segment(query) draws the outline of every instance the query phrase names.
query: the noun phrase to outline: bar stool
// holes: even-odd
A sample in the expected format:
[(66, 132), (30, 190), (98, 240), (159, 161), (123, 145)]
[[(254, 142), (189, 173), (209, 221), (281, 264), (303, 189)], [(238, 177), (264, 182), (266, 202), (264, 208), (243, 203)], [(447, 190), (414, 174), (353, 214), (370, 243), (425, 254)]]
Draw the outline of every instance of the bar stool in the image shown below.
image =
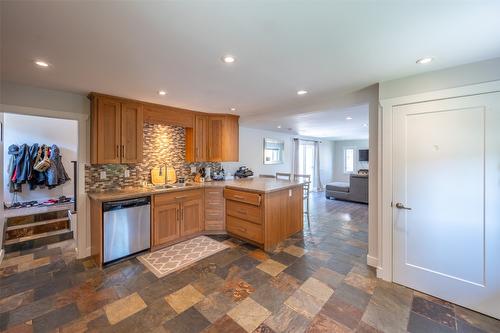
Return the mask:
[(289, 180), (289, 182), (292, 178), (292, 177), (291, 173), (276, 173), (276, 179)]
[(306, 209), (303, 213), (307, 215), (308, 225), (310, 228), (310, 217), (309, 204), (310, 200), (309, 199), (310, 193), (311, 177), (310, 175), (298, 174), (294, 174), (294, 180), (297, 181), (303, 181), (304, 183), (303, 189), (304, 191), (303, 199), (306, 200)]

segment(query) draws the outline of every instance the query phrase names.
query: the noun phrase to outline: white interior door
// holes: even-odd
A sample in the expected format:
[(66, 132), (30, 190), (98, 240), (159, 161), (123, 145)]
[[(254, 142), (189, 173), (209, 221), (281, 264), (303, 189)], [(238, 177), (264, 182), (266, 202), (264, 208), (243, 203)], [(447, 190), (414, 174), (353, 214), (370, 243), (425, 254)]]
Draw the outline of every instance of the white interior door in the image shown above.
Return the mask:
[(399, 106), (394, 109), (393, 165), (394, 169), (393, 189), (394, 281), (407, 286), (500, 319), (500, 93), (486, 94)]

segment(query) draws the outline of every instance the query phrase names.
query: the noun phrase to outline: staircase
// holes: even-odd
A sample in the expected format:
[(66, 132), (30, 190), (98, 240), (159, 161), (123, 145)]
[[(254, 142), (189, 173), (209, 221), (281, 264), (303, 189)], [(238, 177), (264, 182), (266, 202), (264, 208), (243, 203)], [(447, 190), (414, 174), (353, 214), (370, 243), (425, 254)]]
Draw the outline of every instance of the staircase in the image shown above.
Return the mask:
[(4, 242), (4, 248), (6, 253), (31, 249), (73, 238), (73, 232), (71, 229), (71, 224), (69, 210), (58, 210), (32, 214), (28, 215), (7, 217)]

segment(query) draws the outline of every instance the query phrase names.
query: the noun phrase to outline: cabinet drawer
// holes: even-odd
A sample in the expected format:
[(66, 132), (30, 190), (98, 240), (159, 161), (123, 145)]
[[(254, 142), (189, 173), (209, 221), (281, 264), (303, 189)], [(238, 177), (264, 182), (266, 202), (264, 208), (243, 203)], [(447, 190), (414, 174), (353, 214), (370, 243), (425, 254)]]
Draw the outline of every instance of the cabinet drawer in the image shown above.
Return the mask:
[(227, 205), (227, 215), (230, 215), (248, 221), (259, 224), (262, 224), (261, 212), (261, 208), (256, 206), (244, 203), (228, 200)]
[(205, 189), (205, 205), (209, 208), (213, 208), (218, 205), (219, 205), (224, 202), (223, 189), (221, 188), (212, 188), (208, 189)]
[(224, 212), (223, 210), (205, 209), (205, 219), (208, 220), (223, 220), (224, 216)]
[(187, 200), (195, 198), (201, 198), (203, 197), (203, 193), (201, 189), (198, 189), (194, 190), (188, 190), (178, 191), (170, 193), (166, 193), (156, 194), (154, 196), (154, 203), (155, 205), (159, 205), (175, 201), (180, 201)]
[(247, 239), (259, 243), (263, 243), (263, 237), (262, 230), (261, 226), (250, 222), (245, 221), (235, 217), (227, 216), (226, 227), (228, 232), (229, 232)]
[(221, 218), (220, 220), (208, 221), (206, 219), (205, 224), (205, 230), (210, 231), (223, 231), (224, 229), (224, 222)]
[(257, 206), (260, 206), (261, 202), (261, 195), (257, 193), (248, 192), (230, 189), (225, 189), (224, 192), (224, 196), (226, 199), (235, 201), (242, 202)]

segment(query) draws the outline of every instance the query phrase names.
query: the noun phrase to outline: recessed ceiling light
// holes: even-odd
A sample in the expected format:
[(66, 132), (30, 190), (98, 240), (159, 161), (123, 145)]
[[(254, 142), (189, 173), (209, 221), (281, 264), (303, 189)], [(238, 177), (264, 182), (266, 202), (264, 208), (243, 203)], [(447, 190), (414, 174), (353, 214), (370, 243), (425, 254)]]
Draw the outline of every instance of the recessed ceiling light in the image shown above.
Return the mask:
[(162, 90), (158, 91), (158, 93), (161, 97), (162, 96), (166, 95), (166, 91)]
[(35, 63), (37, 66), (47, 68), (45, 67), (49, 67), (49, 64), (47, 62), (40, 60), (36, 60)]
[(277, 128), (280, 129), (283, 127), (280, 125), (278, 125)]
[(304, 95), (308, 93), (308, 91), (304, 90), (298, 90), (297, 93), (297, 95)]
[(363, 127), (368, 127), (368, 124), (365, 123), (364, 125), (363, 123)]
[(427, 57), (419, 59), (415, 62), (418, 64), (427, 64), (433, 61), (433, 58), (431, 57)]
[(222, 57), (222, 61), (225, 63), (234, 63), (235, 61), (235, 57), (231, 55), (226, 55)]
[(231, 111), (236, 111), (236, 108), (235, 107), (231, 107), (230, 110)]
[(353, 118), (349, 116), (348, 117), (347, 115), (346, 120), (352, 120)]

